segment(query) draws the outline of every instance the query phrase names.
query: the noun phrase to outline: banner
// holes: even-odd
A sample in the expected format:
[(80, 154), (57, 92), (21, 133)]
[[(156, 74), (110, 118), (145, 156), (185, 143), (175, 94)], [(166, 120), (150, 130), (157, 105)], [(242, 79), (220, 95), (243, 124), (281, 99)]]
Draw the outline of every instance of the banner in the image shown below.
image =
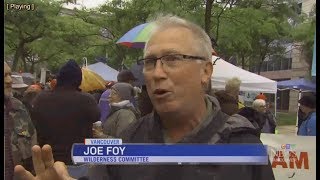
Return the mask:
[(120, 144), (120, 141), (109, 139), (103, 139), (97, 140), (92, 139), (84, 141), (87, 144), (74, 144), (72, 150), (72, 159), (74, 163), (108, 164), (159, 164), (157, 163), (166, 164), (198, 164), (202, 163), (225, 164), (236, 164), (261, 165), (268, 163), (267, 147), (260, 144), (218, 144), (214, 145), (204, 144), (176, 144), (172, 145), (158, 144)]
[(261, 141), (265, 144), (263, 145), (268, 145), (268, 151), (269, 157), (273, 170), (276, 180), (282, 180), (286, 179), (295, 180), (312, 180), (316, 179), (316, 136), (298, 136), (286, 135), (276, 134), (278, 135), (271, 134), (267, 134), (261, 133)]

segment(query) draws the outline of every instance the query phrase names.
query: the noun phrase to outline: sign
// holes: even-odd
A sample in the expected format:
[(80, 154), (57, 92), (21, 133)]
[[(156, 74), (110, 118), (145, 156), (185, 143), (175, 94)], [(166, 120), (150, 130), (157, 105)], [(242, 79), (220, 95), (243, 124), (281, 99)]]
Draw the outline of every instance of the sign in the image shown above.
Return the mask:
[(282, 180), (286, 179), (295, 180), (311, 180), (316, 179), (316, 136), (300, 136), (267, 134), (263, 133), (261, 135), (261, 140), (264, 145), (268, 145), (268, 149), (269, 159), (271, 163), (276, 180)]
[(116, 164), (174, 164), (195, 164), (205, 163), (218, 164), (238, 164), (259, 165), (268, 164), (268, 159), (267, 148), (261, 144), (176, 144), (172, 145), (158, 144), (122, 144), (121, 140), (117, 139), (86, 139), (84, 144), (73, 144), (72, 153), (72, 159), (74, 163), (109, 164), (107, 165)]

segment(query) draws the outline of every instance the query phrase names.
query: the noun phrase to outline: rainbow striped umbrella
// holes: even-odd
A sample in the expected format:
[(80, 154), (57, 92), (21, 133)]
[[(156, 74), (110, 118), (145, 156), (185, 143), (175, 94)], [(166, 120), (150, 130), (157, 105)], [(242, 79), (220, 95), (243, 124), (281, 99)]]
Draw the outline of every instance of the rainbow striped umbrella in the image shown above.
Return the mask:
[(149, 39), (151, 31), (152, 30), (154, 26), (153, 23), (144, 23), (133, 28), (121, 37), (116, 43), (119, 44), (123, 45), (130, 48), (144, 48), (145, 42)]

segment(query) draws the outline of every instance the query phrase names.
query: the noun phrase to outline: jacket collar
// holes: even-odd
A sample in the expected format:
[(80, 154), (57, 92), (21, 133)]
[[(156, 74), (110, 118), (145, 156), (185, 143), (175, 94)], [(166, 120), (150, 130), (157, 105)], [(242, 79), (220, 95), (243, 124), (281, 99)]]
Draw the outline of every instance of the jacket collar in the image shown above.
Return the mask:
[[(219, 103), (215, 97), (209, 96), (205, 96), (212, 104), (212, 111), (210, 115), (206, 119), (201, 122), (199, 129), (195, 132), (191, 131), (188, 135), (183, 138), (177, 143), (209, 143), (207, 142), (215, 143), (219, 141), (221, 137), (232, 132), (241, 132), (243, 131), (248, 132), (255, 131), (255, 128), (250, 121), (246, 118), (242, 116), (237, 114), (232, 116), (230, 116), (222, 112)], [(150, 129), (149, 134), (150, 141), (154, 143), (164, 143), (164, 134), (163, 134), (161, 121), (159, 116), (155, 111), (151, 114), (149, 123), (151, 123), (148, 129)], [(215, 139), (212, 137), (218, 137)]]
[[(206, 142), (208, 137), (206, 136), (210, 136), (216, 132), (212, 132), (217, 130), (221, 127), (222, 127), (225, 122), (220, 118), (219, 117), (223, 114), (224, 116), (228, 116), (219, 111), (221, 110), (218, 100), (214, 97), (207, 95), (204, 97), (207, 98), (208, 102), (212, 103), (212, 109), (211, 114), (208, 115), (206, 120), (205, 118), (197, 127), (198, 128), (197, 132), (191, 131), (188, 135), (183, 138), (177, 143), (197, 143)], [(164, 143), (164, 138), (163, 129), (160, 118), (156, 111), (154, 111), (151, 116), (151, 119), (153, 119), (151, 127), (149, 133), (149, 135), (152, 140), (152, 142), (160, 143)]]

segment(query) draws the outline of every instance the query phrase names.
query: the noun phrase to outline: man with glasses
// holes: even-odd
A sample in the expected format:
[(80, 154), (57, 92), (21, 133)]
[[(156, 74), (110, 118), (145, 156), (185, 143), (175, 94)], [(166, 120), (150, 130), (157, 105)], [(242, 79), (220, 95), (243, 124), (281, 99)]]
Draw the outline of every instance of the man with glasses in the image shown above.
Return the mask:
[[(258, 137), (250, 133), (255, 128), (248, 120), (240, 116), (231, 117), (221, 112), (219, 103), (215, 98), (208, 96), (205, 92), (211, 79), (213, 68), (211, 61), (211, 40), (202, 28), (190, 22), (175, 16), (164, 16), (157, 19), (149, 40), (145, 45), (144, 54), (144, 59), (137, 61), (145, 66), (143, 70), (147, 90), (154, 108), (153, 113), (143, 117), (125, 131), (123, 135), (123, 142), (138, 143), (203, 143), (207, 144), (226, 143), (261, 143)], [(146, 179), (150, 180), (171, 179), (231, 180), (235, 179), (252, 180), (270, 180), (274, 178), (270, 164), (257, 166), (241, 165), (173, 165), (167, 166), (163, 165), (143, 166), (100, 166), (95, 171), (90, 173), (90, 179)], [(37, 179), (66, 179), (70, 178), (64, 167), (63, 163), (59, 162), (54, 163), (51, 152), (51, 147), (47, 145), (41, 148), (37, 146), (33, 148), (37, 171)], [(15, 169), (16, 174), (27, 180), (35, 179), (20, 166)]]

